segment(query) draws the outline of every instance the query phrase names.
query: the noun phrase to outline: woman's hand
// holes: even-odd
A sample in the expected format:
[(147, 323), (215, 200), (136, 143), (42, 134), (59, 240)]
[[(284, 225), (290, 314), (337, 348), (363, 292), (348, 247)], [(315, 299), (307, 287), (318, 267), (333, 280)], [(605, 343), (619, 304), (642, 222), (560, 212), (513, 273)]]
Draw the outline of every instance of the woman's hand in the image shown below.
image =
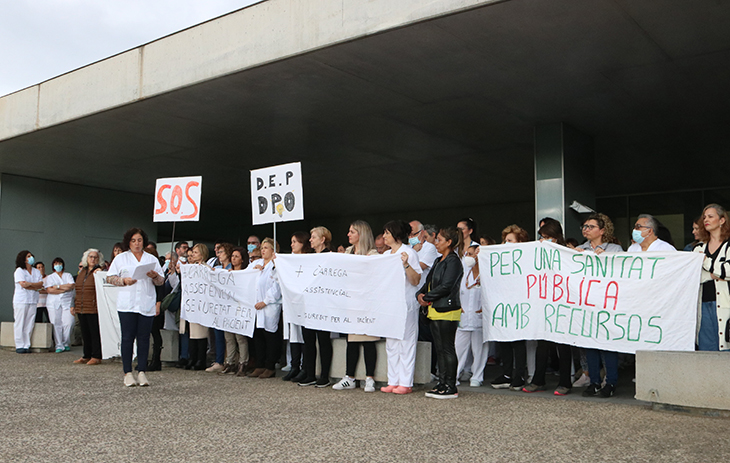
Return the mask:
[(70, 313), (75, 316), (76, 314), (75, 308), (73, 305), (70, 309)]
[(124, 286), (129, 286), (134, 284), (138, 281), (137, 280), (130, 277), (125, 277), (127, 278), (123, 278), (122, 281)]
[(152, 270), (150, 270), (150, 271), (146, 273), (146, 277), (147, 276), (152, 279), (156, 279), (159, 275), (156, 271)]
[(257, 302), (254, 307), (255, 307), (256, 310), (261, 310), (266, 307), (266, 304), (263, 302)]
[(407, 265), (408, 258), (408, 254), (406, 252), (402, 252), (401, 254), (401, 258), (402, 262), (404, 265), (404, 267), (406, 263)]
[(604, 252), (604, 249), (599, 247), (597, 247), (594, 249), (594, 253), (598, 255), (599, 255)]
[(30, 285), (30, 283), (26, 281), (20, 281), (19, 284), (22, 288), (27, 289)]
[(422, 307), (428, 307), (429, 303), (428, 302), (424, 300), (424, 295), (422, 294), (418, 294), (417, 299), (419, 303)]
[(258, 264), (255, 267), (254, 265), (254, 269), (259, 270), (263, 270), (264, 267), (262, 265)]

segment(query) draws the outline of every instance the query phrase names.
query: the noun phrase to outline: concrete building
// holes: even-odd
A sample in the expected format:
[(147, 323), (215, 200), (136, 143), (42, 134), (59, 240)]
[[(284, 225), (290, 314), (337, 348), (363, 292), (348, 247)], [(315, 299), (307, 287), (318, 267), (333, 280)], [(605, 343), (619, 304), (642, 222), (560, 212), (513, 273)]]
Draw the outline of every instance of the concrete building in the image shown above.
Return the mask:
[(143, 226), (154, 239), (169, 240), (171, 226), (151, 223), (155, 178), (201, 174), (204, 178), (201, 222), (177, 225), (177, 236), (208, 241), (221, 237), (236, 241), (253, 232), (268, 236), (271, 226), (250, 227), (249, 170), (292, 161), (302, 161), (306, 221), (281, 225), (278, 237), (285, 245), (290, 232), (323, 223), (334, 231), (336, 243), (344, 243), (348, 222), (361, 217), (376, 229), (391, 218), (417, 218), (426, 223), (450, 224), (467, 215), (477, 220), (480, 232), (497, 238), (502, 227), (516, 222), (532, 232), (539, 217), (549, 215), (563, 219), (568, 236), (578, 236), (579, 215), (566, 207), (575, 199), (612, 217), (625, 246), (634, 216), (645, 211), (657, 215), (671, 230), (678, 248), (690, 239), (691, 222), (707, 202), (730, 204), (730, 182), (723, 168), (730, 143), (727, 127), (730, 98), (730, 3), (710, 1), (630, 0), (441, 0), (433, 2), (410, 0), (267, 0), (0, 98), (0, 237), (6, 248), (0, 272), (0, 320), (12, 320), (11, 262), (20, 249), (29, 249), (46, 262), (58, 255), (74, 266), (86, 246), (99, 246), (106, 255), (128, 226)]

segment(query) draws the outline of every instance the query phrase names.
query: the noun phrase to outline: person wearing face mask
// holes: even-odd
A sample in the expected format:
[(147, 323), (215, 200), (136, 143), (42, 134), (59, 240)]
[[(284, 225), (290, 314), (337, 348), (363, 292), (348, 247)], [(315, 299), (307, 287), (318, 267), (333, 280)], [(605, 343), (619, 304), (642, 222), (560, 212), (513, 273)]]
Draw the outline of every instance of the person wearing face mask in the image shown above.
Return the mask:
[(40, 271), (32, 266), (36, 260), (29, 250), (23, 250), (16, 257), (14, 277), (15, 288), (13, 298), (14, 322), (14, 332), (16, 353), (30, 353), (31, 339), (39, 296), (38, 291), (44, 287)]
[[(559, 384), (553, 394), (561, 396), (569, 394), (572, 387), (571, 375), (572, 359), (571, 346), (563, 344), (558, 344), (551, 341), (543, 340), (538, 340), (535, 353), (535, 371), (531, 383), (525, 386), (522, 391), (530, 393), (546, 390), (546, 381), (545, 379), (548, 363), (549, 352), (557, 349), (559, 366)], [(546, 241), (566, 247), (562, 227), (555, 219), (545, 219), (537, 233), (541, 241)]]
[(72, 363), (91, 365), (101, 364), (101, 344), (98, 311), (96, 296), (95, 281), (93, 275), (102, 269), (100, 263), (103, 262), (103, 256), (98, 249), (91, 248), (84, 252), (81, 261), (82, 267), (76, 279), (75, 303), (71, 308), (71, 313), (78, 316), (83, 342), (83, 356)]
[[(498, 345), (503, 366), (503, 374), (491, 382), (491, 386), (496, 389), (510, 389), (516, 391), (521, 391), (525, 384), (524, 380), (526, 361), (526, 343), (523, 339), (518, 341), (499, 342)], [(513, 224), (505, 228), (502, 232), (502, 244), (509, 243), (520, 243), (529, 241), (529, 236), (527, 231), (517, 225)]]
[(662, 251), (676, 251), (676, 248), (667, 242), (659, 238), (657, 235), (660, 225), (654, 217), (648, 214), (640, 214), (632, 231), (632, 238), (634, 242), (628, 249), (627, 252)]
[(472, 359), (470, 387), (478, 387), (482, 385), (483, 375), (490, 344), (483, 342), (482, 322), (481, 291), (479, 272), (479, 266), (476, 258), (480, 247), (472, 245), (468, 247), (463, 261), (466, 272), (460, 284), (461, 316), (455, 338), (455, 346), (458, 362), (456, 378), (459, 378), (466, 367), (470, 354)]
[(60, 257), (56, 257), (52, 263), (54, 272), (45, 279), (44, 285), (48, 293), (47, 304), (50, 319), (53, 327), (56, 346), (55, 352), (59, 353), (70, 350), (70, 336), (74, 321), (74, 316), (71, 312), (71, 308), (74, 298), (75, 282), (71, 274), (64, 271), (65, 262)]
[(727, 331), (730, 318), (730, 290), (727, 282), (730, 278), (730, 219), (726, 210), (718, 204), (710, 204), (704, 208), (702, 216), (703, 224), (698, 237), (701, 243), (692, 251), (705, 254), (702, 270), (701, 283), (701, 302), (698, 308), (699, 325), (697, 335), (697, 345), (699, 351), (725, 351), (730, 350), (730, 335)]
[(249, 255), (256, 249), (260, 248), (261, 243), (259, 237), (254, 235), (252, 235), (247, 238), (247, 251)]

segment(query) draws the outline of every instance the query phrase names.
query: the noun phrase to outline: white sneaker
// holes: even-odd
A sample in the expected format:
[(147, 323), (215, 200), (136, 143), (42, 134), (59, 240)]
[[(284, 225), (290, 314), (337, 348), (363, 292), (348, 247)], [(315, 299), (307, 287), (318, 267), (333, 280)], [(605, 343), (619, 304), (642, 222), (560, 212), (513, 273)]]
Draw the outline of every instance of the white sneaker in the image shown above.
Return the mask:
[(149, 383), (146, 377), (146, 375), (144, 371), (139, 371), (137, 377), (138, 383), (140, 387), (144, 387), (149, 386)]
[(207, 372), (218, 372), (223, 370), (223, 366), (220, 364), (216, 362), (214, 362), (210, 367), (205, 370)]
[(375, 392), (375, 382), (373, 378), (371, 377), (367, 377), (365, 383), (364, 392)]
[(591, 383), (589, 376), (585, 374), (583, 374), (582, 376), (573, 383), (573, 387), (586, 387), (590, 385)]
[(482, 385), (482, 381), (478, 381), (478, 380), (473, 379), (471, 380), (470, 381), (470, 387), (481, 387)]
[(356, 383), (354, 378), (351, 378), (347, 376), (344, 376), (339, 382), (331, 387), (335, 390), (344, 390), (353, 389), (356, 387)]
[(132, 372), (130, 372), (125, 374), (124, 379), (124, 383), (125, 387), (132, 387), (137, 386), (137, 381), (136, 381)]

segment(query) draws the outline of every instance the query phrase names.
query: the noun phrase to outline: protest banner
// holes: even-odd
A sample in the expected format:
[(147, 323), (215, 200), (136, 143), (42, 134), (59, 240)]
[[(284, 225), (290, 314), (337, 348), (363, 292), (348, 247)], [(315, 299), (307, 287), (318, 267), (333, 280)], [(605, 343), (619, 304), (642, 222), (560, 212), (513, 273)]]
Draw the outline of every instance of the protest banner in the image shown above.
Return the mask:
[(299, 220), (304, 218), (301, 166), (299, 162), (269, 167), (250, 171), (251, 177), (252, 223), (254, 225)]
[(196, 176), (194, 177), (162, 178), (156, 180), (155, 195), (155, 204), (153, 216), (153, 222), (199, 221), (200, 217), (200, 203), (202, 183), (202, 176)]
[(206, 266), (198, 264), (180, 265), (182, 290), (181, 299), (181, 319), (200, 324), (204, 326), (252, 337), (255, 326), (255, 287), (257, 278), (260, 272), (256, 270), (249, 270), (231, 271), (220, 269), (211, 269)]
[(368, 335), (402, 339), (405, 331), (406, 310), (405, 295), (405, 278), (400, 255), (364, 256), (334, 253), (299, 255), (278, 255), (275, 262), (278, 276), (282, 288), (284, 320), (308, 328), (343, 333)]
[(547, 241), (480, 247), (479, 258), (485, 340), (502, 341), (545, 339), (564, 344), (633, 354), (638, 350), (694, 350), (698, 298), (703, 254), (681, 252), (603, 253), (579, 252)]

